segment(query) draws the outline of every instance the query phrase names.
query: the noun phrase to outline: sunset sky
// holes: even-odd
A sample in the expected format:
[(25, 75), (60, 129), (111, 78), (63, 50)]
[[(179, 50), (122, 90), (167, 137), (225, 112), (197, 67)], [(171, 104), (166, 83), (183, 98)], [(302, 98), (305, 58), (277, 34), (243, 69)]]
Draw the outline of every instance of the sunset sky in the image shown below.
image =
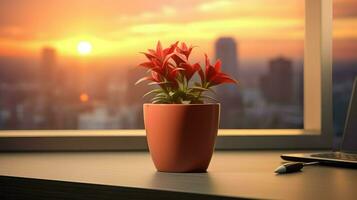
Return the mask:
[[(42, 46), (53, 46), (64, 57), (71, 57), (78, 56), (77, 46), (80, 41), (89, 41), (92, 46), (91, 58), (107, 57), (124, 58), (129, 61), (136, 60), (138, 52), (153, 46), (160, 39), (165, 45), (178, 40), (188, 42), (200, 47), (200, 52), (206, 52), (213, 56), (213, 42), (220, 36), (233, 36), (239, 44), (239, 56), (244, 59), (262, 59), (283, 55), (294, 58), (301, 58), (303, 54), (304, 24), (304, 0), (160, 0), (151, 1), (135, 0), (45, 0), (1, 0), (0, 5), (0, 56), (37, 56)], [(336, 41), (336, 58), (352, 59), (357, 53), (357, 3), (352, 0), (335, 0), (335, 10), (334, 33)]]

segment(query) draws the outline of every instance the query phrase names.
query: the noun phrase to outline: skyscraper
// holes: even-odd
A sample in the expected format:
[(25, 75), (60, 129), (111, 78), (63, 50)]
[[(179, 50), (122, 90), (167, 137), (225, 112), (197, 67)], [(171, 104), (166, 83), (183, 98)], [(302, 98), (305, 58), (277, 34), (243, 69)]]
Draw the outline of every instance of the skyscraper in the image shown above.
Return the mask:
[(142, 70), (138, 68), (133, 68), (135, 69), (129, 69), (127, 73), (127, 90), (125, 95), (126, 97), (126, 108), (131, 110), (130, 113), (131, 116), (126, 116), (127, 122), (127, 124), (123, 126), (129, 128), (137, 127), (135, 128), (143, 128), (144, 126), (143, 121), (142, 104), (145, 103), (145, 99), (142, 98), (142, 95), (149, 91), (149, 87), (144, 83), (137, 85), (135, 85), (136, 81), (140, 79), (142, 77), (146, 75), (146, 73), (142, 71)]
[[(218, 38), (215, 44), (215, 55), (216, 59), (220, 59), (222, 62), (222, 71), (228, 74), (233, 77), (233, 78), (238, 79), (238, 59), (237, 44), (234, 38), (228, 37), (220, 37), (222, 38)], [(236, 87), (233, 85), (224, 85), (218, 90), (227, 95), (227, 92), (232, 93), (236, 93)]]
[(39, 99), (40, 101), (40, 107), (41, 113), (43, 120), (40, 127), (46, 129), (50, 129), (54, 128), (55, 124), (54, 108), (55, 102), (55, 89), (56, 91), (55, 85), (56, 57), (56, 49), (49, 47), (43, 47), (41, 54), (41, 65), (39, 73), (40, 91)]
[[(233, 84), (225, 84), (216, 89), (217, 97), (221, 104), (221, 128), (238, 128), (243, 124), (239, 124), (242, 120), (238, 119), (243, 117), (243, 110), (242, 99), (239, 91), (237, 86)], [(215, 55), (216, 59), (220, 59), (222, 62), (222, 71), (228, 74), (233, 78), (238, 80), (238, 57), (237, 44), (234, 38), (228, 37), (222, 37), (218, 38), (215, 44)]]
[(269, 69), (268, 73), (262, 76), (260, 81), (260, 85), (263, 94), (266, 100), (271, 103), (284, 104), (288, 104), (292, 103), (293, 97), (294, 99), (293, 72), (292, 62), (290, 59), (282, 57), (277, 57), (269, 61)]

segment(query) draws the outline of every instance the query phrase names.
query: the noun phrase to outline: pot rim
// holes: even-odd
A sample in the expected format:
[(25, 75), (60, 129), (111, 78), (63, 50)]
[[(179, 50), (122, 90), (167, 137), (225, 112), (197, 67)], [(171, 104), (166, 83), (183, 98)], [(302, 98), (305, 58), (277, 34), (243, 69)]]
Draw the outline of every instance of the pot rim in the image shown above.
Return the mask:
[(147, 103), (142, 104), (145, 106), (150, 106), (148, 105), (153, 106), (218, 106), (221, 104), (219, 103), (212, 103), (196, 104), (159, 104)]

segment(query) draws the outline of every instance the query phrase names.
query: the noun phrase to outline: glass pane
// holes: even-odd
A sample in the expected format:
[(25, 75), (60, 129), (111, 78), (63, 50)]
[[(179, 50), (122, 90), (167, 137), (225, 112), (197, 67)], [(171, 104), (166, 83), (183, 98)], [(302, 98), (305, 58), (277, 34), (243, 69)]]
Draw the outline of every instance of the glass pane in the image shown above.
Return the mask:
[(241, 83), (237, 86), (223, 86), (216, 89), (217, 97), (222, 104), (221, 121), (221, 128), (303, 128), (303, 73), (304, 25), (304, 0), (165, 0), (151, 1), (133, 0), (129, 1), (115, 0), (48, 0), (44, 1), (30, 0), (1, 0), (0, 6), (0, 129), (134, 129), (143, 128), (142, 103), (149, 100), (140, 97), (150, 89), (146, 85), (134, 86), (135, 82), (146, 73), (136, 66), (145, 59), (138, 53), (154, 47), (159, 39), (165, 46), (179, 40), (197, 46), (191, 60), (203, 62), (205, 52), (211, 59), (220, 58), (223, 63), (223, 71), (233, 75)]
[(357, 2), (353, 0), (334, 0), (334, 28), (333, 35), (334, 39), (333, 44), (333, 57), (334, 61), (333, 66), (333, 85), (334, 119), (335, 125), (334, 123), (335, 134), (340, 137), (343, 132), (347, 109), (352, 90), (353, 82), (354, 79), (357, 75), (357, 8)]

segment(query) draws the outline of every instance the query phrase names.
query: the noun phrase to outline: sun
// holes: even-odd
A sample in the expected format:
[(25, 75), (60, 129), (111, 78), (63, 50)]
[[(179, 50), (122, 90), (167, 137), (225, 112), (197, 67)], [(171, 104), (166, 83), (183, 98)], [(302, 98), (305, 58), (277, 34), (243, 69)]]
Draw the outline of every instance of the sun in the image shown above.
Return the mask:
[(85, 103), (89, 101), (89, 97), (87, 93), (81, 93), (79, 97), (80, 101), (83, 103)]
[(77, 46), (77, 50), (80, 55), (89, 55), (87, 54), (91, 53), (92, 49), (92, 46), (90, 42), (86, 41), (83, 41), (79, 42)]

